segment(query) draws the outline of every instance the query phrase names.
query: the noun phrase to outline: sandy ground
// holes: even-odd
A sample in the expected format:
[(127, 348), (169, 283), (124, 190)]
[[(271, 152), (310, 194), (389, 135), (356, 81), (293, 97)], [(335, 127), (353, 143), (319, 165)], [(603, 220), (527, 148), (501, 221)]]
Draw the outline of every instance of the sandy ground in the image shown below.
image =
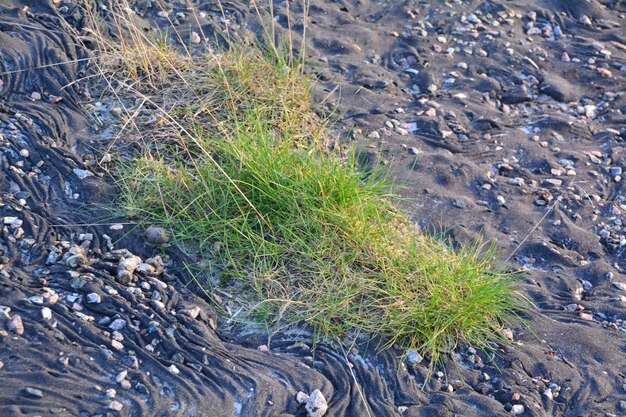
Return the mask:
[[(309, 71), (319, 81), (316, 96), (339, 117), (337, 127), (360, 151), (366, 164), (386, 163), (402, 185), (403, 205), (426, 231), (444, 224), (458, 243), (468, 242), (477, 234), (496, 243), (509, 270), (526, 270), (518, 287), (537, 307), (524, 313), (535, 333), (521, 327), (513, 330), (514, 348), (504, 348), (494, 361), (468, 348), (449, 360), (446, 376), (436, 377), (422, 390), (427, 365), (398, 363), (401, 351), (376, 352), (368, 348), (346, 352), (337, 346), (321, 345), (313, 352), (305, 332), (275, 336), (267, 352), (256, 348), (268, 341), (263, 334), (242, 335), (220, 332), (220, 320), (199, 290), (185, 284), (184, 255), (174, 249), (165, 253), (128, 227), (83, 225), (106, 216), (94, 204), (109, 204), (114, 196), (111, 181), (94, 162), (93, 148), (108, 136), (96, 128), (98, 91), (89, 91), (89, 51), (78, 40), (87, 40), (86, 16), (74, 2), (0, 0), (0, 176), (2, 229), (0, 233), (0, 416), (307, 416), (295, 394), (319, 389), (328, 400), (327, 416), (587, 416), (626, 415), (626, 284), (624, 250), (626, 140), (626, 5), (623, 1), (506, 0), (433, 2), (315, 1), (311, 6), (307, 32)], [(161, 7), (178, 18), (182, 32), (194, 30), (191, 11), (179, 1), (137, 1), (132, 5), (148, 29), (165, 23), (157, 14)], [(222, 3), (231, 31), (256, 32), (257, 12), (244, 2)], [(207, 13), (200, 21), (205, 34), (221, 34), (225, 26), (220, 7), (212, 1), (195, 1), (192, 11)], [(150, 273), (136, 274), (131, 285), (119, 278), (120, 259), (130, 259), (133, 253)], [(277, 24), (286, 26), (285, 10), (277, 5)]]

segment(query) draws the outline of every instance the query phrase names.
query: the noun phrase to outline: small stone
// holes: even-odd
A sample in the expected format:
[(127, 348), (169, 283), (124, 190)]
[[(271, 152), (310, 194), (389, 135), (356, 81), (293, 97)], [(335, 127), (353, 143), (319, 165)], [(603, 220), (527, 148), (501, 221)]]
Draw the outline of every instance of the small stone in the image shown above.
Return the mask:
[(82, 180), (88, 177), (94, 176), (94, 174), (90, 171), (77, 168), (74, 168), (73, 171), (75, 175), (76, 175)]
[(112, 399), (115, 398), (117, 393), (115, 389), (114, 389), (111, 388), (106, 390), (106, 396), (108, 399)]
[(622, 291), (626, 291), (626, 283), (617, 281), (618, 282), (613, 282), (613, 285), (618, 289)]
[(43, 398), (43, 392), (40, 390), (35, 388), (29, 387), (28, 387), (24, 389), (24, 394), (29, 397), (33, 398), (37, 398), (39, 399)]
[(29, 156), (29, 150), (24, 148), (20, 150), (20, 156), (22, 156), (24, 158), (28, 158)]
[(168, 367), (169, 371), (175, 375), (178, 375), (180, 372), (180, 370), (173, 364)]
[(41, 296), (31, 296), (33, 297), (29, 297), (29, 301), (34, 304), (40, 305), (44, 303), (44, 298)]
[(169, 242), (169, 237), (166, 232), (164, 228), (155, 226), (150, 226), (146, 231), (146, 238), (149, 243), (157, 245), (163, 244)]
[(42, 97), (40, 93), (38, 92), (32, 92), (31, 94), (31, 98), (34, 100), (41, 100)]
[(197, 32), (193, 31), (191, 32), (191, 36), (190, 38), (191, 42), (195, 44), (199, 44), (201, 42), (201, 38), (199, 34)]
[(412, 349), (407, 352), (406, 360), (409, 364), (410, 363), (414, 364), (422, 362), (423, 358), (418, 352)]
[(586, 321), (593, 321), (593, 315), (589, 313), (582, 313), (582, 311), (579, 315), (579, 318)]
[(119, 350), (123, 350), (124, 347), (122, 343), (116, 340), (112, 340), (111, 343), (111, 345), (114, 349)]
[(514, 404), (516, 405), (513, 405), (510, 412), (514, 415), (520, 415), (524, 413), (525, 409), (523, 405), (519, 404)]
[(43, 307), (41, 311), (42, 318), (47, 321), (51, 320), (52, 318), (52, 312), (50, 308), (46, 307)]
[(592, 21), (591, 20), (588, 16), (584, 15), (580, 18), (580, 22), (585, 25), (590, 26), (592, 25)]
[(618, 402), (618, 407), (621, 412), (626, 412), (626, 401), (622, 400)]
[(496, 199), (498, 203), (498, 204), (503, 205), (507, 202), (506, 201), (504, 197), (499, 195), (499, 197), (498, 195)]
[(117, 374), (115, 381), (118, 383), (122, 382), (126, 377), (128, 372), (125, 370)]
[(133, 280), (133, 275), (136, 268), (141, 264), (142, 260), (137, 256), (133, 255), (121, 259), (118, 265), (117, 276), (117, 280), (124, 285), (130, 284)]
[(309, 397), (309, 395), (301, 391), (299, 391), (296, 396), (296, 401), (300, 404), (305, 404)]
[(24, 332), (24, 326), (21, 317), (18, 315), (14, 315), (9, 321), (7, 326), (8, 330), (18, 335), (22, 335)]
[(108, 405), (107, 408), (114, 411), (120, 411), (123, 409), (123, 405), (121, 402), (114, 400), (115, 401), (111, 401)]
[(542, 394), (550, 400), (554, 400), (552, 399), (554, 398), (552, 390), (549, 388), (547, 388)]
[(543, 182), (545, 186), (548, 186), (559, 187), (562, 185), (563, 181), (559, 179), (553, 178), (551, 179), (545, 179)]
[(120, 382), (120, 385), (123, 389), (128, 390), (132, 387), (130, 381), (129, 381), (125, 379)]
[(563, 52), (561, 59), (564, 62), (571, 62), (571, 59), (568, 53), (567, 52)]
[(118, 319), (120, 318), (113, 320), (109, 326), (109, 328), (115, 331), (118, 331), (123, 329), (127, 324), (127, 322), (123, 319)]
[(101, 303), (101, 297), (96, 293), (89, 293), (86, 297), (87, 304), (88, 303), (93, 304), (97, 304)]
[(423, 152), (419, 149), (414, 147), (409, 147), (408, 150), (409, 154), (414, 155), (418, 155), (422, 153)]
[(307, 412), (309, 417), (321, 417), (325, 415), (328, 408), (327, 402), (324, 396), (321, 391), (316, 389), (310, 395), (306, 402), (305, 408)]

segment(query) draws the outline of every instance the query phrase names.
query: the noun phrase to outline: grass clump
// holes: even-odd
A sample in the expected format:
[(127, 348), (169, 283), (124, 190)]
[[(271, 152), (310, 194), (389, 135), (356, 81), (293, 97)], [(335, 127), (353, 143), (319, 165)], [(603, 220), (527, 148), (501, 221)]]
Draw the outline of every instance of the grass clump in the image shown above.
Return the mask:
[[(217, 53), (204, 49), (189, 53), (174, 52), (175, 48), (154, 47), (149, 39), (143, 37), (139, 43), (121, 50), (107, 43), (107, 54), (116, 54), (126, 71), (117, 82), (138, 104), (128, 109), (127, 115), (138, 115), (144, 110), (162, 120), (159, 135), (168, 139), (147, 141), (141, 152), (122, 171), (119, 181), (124, 209), (146, 224), (160, 224), (170, 229), (178, 242), (193, 242), (219, 260), (227, 277), (245, 281), (262, 299), (255, 311), (269, 318), (278, 315), (289, 320), (308, 322), (322, 334), (339, 335), (353, 330), (382, 336), (391, 344), (416, 349), (436, 362), (441, 353), (463, 343), (486, 349), (494, 342), (503, 341), (499, 328), (515, 316), (516, 304), (511, 276), (495, 270), (493, 253), (476, 244), (456, 249), (420, 232), (394, 203), (390, 179), (379, 172), (362, 172), (354, 155), (329, 148), (326, 127), (310, 108), (310, 83), (300, 70), (286, 65), (286, 60), (261, 48), (233, 41), (228, 49)], [(128, 71), (128, 63), (145, 61), (124, 59), (134, 51), (141, 56), (153, 52), (158, 58), (148, 60), (151, 66), (160, 63), (159, 76), (144, 84), (132, 79), (143, 71)], [(140, 129), (148, 137), (156, 131), (145, 126)], [(102, 72), (119, 72), (113, 65)], [(135, 123), (130, 116), (124, 126)]]

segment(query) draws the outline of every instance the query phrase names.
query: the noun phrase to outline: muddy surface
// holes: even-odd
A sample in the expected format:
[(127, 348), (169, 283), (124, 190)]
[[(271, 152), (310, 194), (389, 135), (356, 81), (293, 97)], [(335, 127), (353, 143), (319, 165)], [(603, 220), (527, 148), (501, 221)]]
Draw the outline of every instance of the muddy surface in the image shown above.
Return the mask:
[[(506, 268), (525, 271), (518, 288), (536, 306), (524, 313), (535, 333), (522, 327), (511, 330), (515, 348), (503, 348), (495, 359), (465, 348), (448, 361), (447, 374), (438, 374), (423, 388), (427, 363), (399, 363), (400, 351), (377, 352), (367, 346), (347, 351), (330, 343), (311, 349), (311, 336), (303, 330), (273, 337), (219, 332), (222, 319), (202, 291), (189, 284), (182, 252), (162, 249), (122, 219), (110, 219), (105, 210), (115, 196), (113, 186), (92, 150), (106, 138), (95, 119), (99, 91), (91, 91), (88, 77), (93, 56), (86, 27), (89, 17), (73, 1), (0, 1), (0, 216), (3, 222), (0, 237), (0, 416), (307, 416), (307, 411), (296, 399), (297, 392), (321, 391), (328, 403), (327, 416), (587, 416), (626, 415), (626, 313), (625, 239), (626, 101), (626, 4), (621, 1), (473, 1), (435, 2), (315, 1), (310, 8), (307, 33), (309, 72), (318, 79), (317, 97), (339, 117), (337, 125), (361, 151), (367, 164), (387, 164), (402, 185), (405, 207), (426, 231), (442, 223), (461, 244), (479, 234), (498, 244)], [(202, 32), (213, 38), (223, 33), (225, 21), (231, 31), (258, 31), (256, 10), (243, 2), (194, 1), (191, 10), (179, 1), (137, 1), (130, 6), (145, 29), (166, 25), (161, 9), (178, 22), (181, 32), (193, 30), (193, 12), (201, 13)], [(277, 25), (286, 27), (285, 9), (276, 5)], [(292, 5), (291, 14), (298, 17), (299, 6)]]

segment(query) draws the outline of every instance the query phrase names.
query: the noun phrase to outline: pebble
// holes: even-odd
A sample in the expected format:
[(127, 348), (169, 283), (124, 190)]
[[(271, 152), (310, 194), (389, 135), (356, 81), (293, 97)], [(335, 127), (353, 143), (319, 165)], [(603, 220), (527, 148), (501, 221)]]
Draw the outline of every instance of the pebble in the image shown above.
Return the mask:
[(503, 205), (507, 202), (506, 201), (504, 197), (500, 195), (499, 196), (498, 195), (496, 199), (498, 203), (498, 204)]
[(320, 390), (316, 389), (310, 395), (306, 401), (305, 408), (308, 414), (308, 417), (321, 417), (325, 415), (328, 409), (327, 401), (324, 396)]
[(409, 363), (414, 364), (419, 363), (423, 361), (423, 357), (416, 351), (414, 350), (410, 350), (407, 352), (406, 361)]
[(52, 319), (52, 312), (50, 308), (46, 307), (43, 307), (41, 311), (42, 318), (47, 321)]
[(111, 346), (115, 349), (118, 350), (122, 350), (124, 347), (122, 343), (116, 340), (112, 340), (111, 342)]
[(133, 274), (136, 268), (141, 264), (142, 260), (137, 256), (133, 255), (121, 259), (118, 265), (117, 276), (118, 281), (124, 285), (129, 285), (133, 280)]
[(30, 296), (28, 300), (32, 303), (38, 305), (42, 305), (44, 302), (44, 298), (41, 296)]
[(519, 404), (514, 404), (516, 405), (513, 405), (510, 412), (514, 415), (520, 415), (524, 413), (525, 409), (523, 405)]
[(125, 370), (117, 374), (115, 381), (118, 383), (122, 382), (126, 377), (128, 372)]
[(109, 328), (115, 331), (117, 331), (122, 330), (125, 326), (126, 328), (127, 322), (123, 319), (118, 319), (120, 318), (113, 320), (109, 326)]
[(618, 289), (622, 291), (626, 291), (626, 283), (617, 281), (618, 282), (613, 282), (613, 285)]
[(80, 178), (82, 180), (88, 177), (94, 176), (94, 174), (90, 171), (77, 168), (74, 168), (73, 170), (74, 174)]
[(408, 153), (412, 155), (418, 155), (422, 153), (423, 152), (419, 149), (414, 147), (409, 147), (408, 149)]
[(30, 396), (28, 397), (36, 398), (40, 399), (43, 398), (43, 393), (41, 390), (34, 388), (30, 387), (26, 387), (24, 391), (25, 395)]
[(167, 233), (164, 228), (155, 226), (150, 226), (146, 231), (146, 238), (149, 243), (157, 245), (163, 244), (169, 242), (169, 237)]
[(114, 400), (115, 401), (111, 401), (108, 405), (107, 408), (114, 411), (120, 411), (123, 409), (123, 405), (121, 402)]
[(175, 375), (178, 375), (180, 372), (180, 370), (173, 364), (168, 367), (169, 371)]
[(88, 303), (93, 304), (97, 304), (101, 303), (101, 297), (96, 293), (89, 293), (86, 297), (87, 304)]
[(7, 326), (8, 330), (18, 335), (22, 335), (24, 332), (24, 326), (21, 317), (18, 315), (14, 315), (9, 321)]
[(195, 44), (199, 44), (201, 42), (201, 38), (199, 34), (197, 32), (193, 31), (192, 33), (191, 31), (191, 42)]

